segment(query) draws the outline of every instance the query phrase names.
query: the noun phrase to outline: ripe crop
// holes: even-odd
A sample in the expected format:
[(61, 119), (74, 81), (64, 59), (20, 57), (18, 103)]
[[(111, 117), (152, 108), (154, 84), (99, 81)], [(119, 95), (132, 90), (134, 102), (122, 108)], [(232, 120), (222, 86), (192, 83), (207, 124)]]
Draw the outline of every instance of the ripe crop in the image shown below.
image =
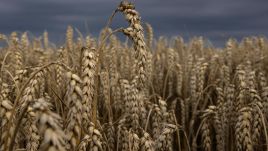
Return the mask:
[[(105, 27), (99, 37), (74, 37), (74, 31), (71, 25), (67, 27), (65, 44), (54, 48), (48, 38), (49, 33), (45, 32), (42, 38), (29, 39), (26, 32), (20, 35), (14, 32), (9, 35), (0, 34), (0, 40), (6, 42), (6, 46), (0, 48), (1, 75), (0, 80), (0, 151), (97, 151), (170, 151), (177, 150), (186, 151), (195, 150), (214, 151), (239, 151), (268, 150), (267, 120), (268, 116), (268, 57), (268, 43), (264, 37), (245, 37), (240, 43), (233, 39), (228, 40), (224, 48), (205, 47), (203, 37), (192, 38), (187, 44), (181, 36), (170, 39), (162, 37), (154, 39), (152, 26), (146, 22), (143, 30), (143, 23), (133, 4), (124, 1), (120, 3)], [(122, 13), (128, 23), (128, 27), (121, 28), (114, 30), (108, 28), (113, 18), (117, 13)], [(119, 32), (124, 34), (129, 41), (121, 42), (115, 34)]]

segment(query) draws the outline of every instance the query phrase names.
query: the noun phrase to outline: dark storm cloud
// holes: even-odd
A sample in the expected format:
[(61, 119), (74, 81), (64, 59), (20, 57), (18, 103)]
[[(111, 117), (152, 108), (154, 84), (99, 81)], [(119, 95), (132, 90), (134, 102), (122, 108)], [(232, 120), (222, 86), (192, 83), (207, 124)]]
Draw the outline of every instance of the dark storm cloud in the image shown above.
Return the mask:
[[(268, 0), (260, 0), (256, 1), (252, 0), (198, 0), (135, 0), (136, 7), (142, 16), (142, 21), (151, 23), (154, 28), (156, 37), (161, 35), (170, 36), (174, 36), (181, 35), (187, 38), (197, 35), (206, 37), (218, 44), (223, 44), (223, 41), (231, 37), (239, 38), (250, 35), (268, 35), (268, 6)], [(13, 31), (30, 31), (36, 36), (41, 34), (45, 30), (49, 31), (50, 38), (57, 42), (62, 42), (67, 25), (71, 25), (77, 28), (84, 33), (88, 31), (96, 36), (103, 26), (104, 27), (107, 20), (116, 6), (120, 2), (117, 0), (30, 0), (0, 0), (0, 32), (7, 34)], [(112, 28), (126, 25), (121, 16), (116, 16)]]

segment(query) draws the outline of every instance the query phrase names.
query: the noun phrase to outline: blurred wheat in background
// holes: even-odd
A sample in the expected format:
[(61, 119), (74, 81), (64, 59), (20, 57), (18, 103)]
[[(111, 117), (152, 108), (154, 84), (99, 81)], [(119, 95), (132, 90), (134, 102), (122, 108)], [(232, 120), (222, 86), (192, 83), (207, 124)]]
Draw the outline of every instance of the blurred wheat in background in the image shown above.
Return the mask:
[[(174, 151), (195, 151), (199, 150), (210, 151), (257, 151), (268, 150), (267, 122), (268, 116), (268, 43), (265, 37), (246, 37), (239, 43), (234, 39), (227, 40), (225, 48), (206, 47), (202, 37), (195, 37), (186, 44), (181, 36), (170, 39), (163, 37), (156, 39), (153, 35), (153, 28), (149, 23), (143, 24), (140, 17), (133, 4), (122, 1), (113, 14), (122, 13), (128, 23), (128, 27), (116, 29), (104, 28), (99, 37), (85, 36), (81, 32), (78, 37), (74, 37), (74, 29), (69, 25), (67, 29), (65, 45), (55, 47), (49, 39), (49, 33), (45, 31), (41, 38), (28, 39), (28, 32), (20, 34), (14, 32), (9, 35), (0, 34), (0, 40), (7, 44), (0, 49), (1, 70), (0, 75), (0, 147), (0, 151), (38, 151)], [(126, 37), (126, 41), (120, 41), (116, 35), (117, 31), (123, 33)], [(113, 20), (111, 16), (108, 25)]]

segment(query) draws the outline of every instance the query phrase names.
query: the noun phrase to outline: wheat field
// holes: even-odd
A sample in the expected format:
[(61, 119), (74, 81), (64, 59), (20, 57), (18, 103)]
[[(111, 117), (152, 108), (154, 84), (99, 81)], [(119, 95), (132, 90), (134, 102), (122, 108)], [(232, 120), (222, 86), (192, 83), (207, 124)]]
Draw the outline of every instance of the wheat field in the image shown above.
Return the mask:
[[(133, 4), (124, 1), (120, 3), (110, 18), (98, 37), (84, 35), (69, 25), (66, 31), (66, 39), (64, 44), (57, 46), (50, 41), (46, 32), (39, 38), (29, 38), (27, 32), (20, 34), (13, 32), (9, 35), (0, 34), (0, 40), (6, 45), (0, 49), (1, 74), (0, 79), (0, 151), (7, 151), (169, 151), (268, 151), (267, 121), (268, 117), (268, 43), (266, 37), (245, 37), (240, 43), (234, 39), (229, 39), (224, 48), (206, 47), (203, 37), (195, 37), (186, 43), (182, 37), (176, 37), (169, 39), (164, 37), (154, 38), (153, 29), (149, 23), (143, 23)], [(116, 29), (109, 29), (113, 16), (119, 13), (123, 14), (129, 26)], [(122, 33), (126, 36), (124, 41), (120, 40), (116, 35)], [(73, 36), (75, 32), (79, 33), (78, 37)]]

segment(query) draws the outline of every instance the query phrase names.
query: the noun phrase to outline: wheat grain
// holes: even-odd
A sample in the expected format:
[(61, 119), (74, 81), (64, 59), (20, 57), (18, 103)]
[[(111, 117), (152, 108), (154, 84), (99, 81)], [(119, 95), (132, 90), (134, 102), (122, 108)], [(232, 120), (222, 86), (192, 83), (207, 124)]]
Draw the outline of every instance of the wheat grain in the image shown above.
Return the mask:
[(82, 127), (81, 129), (82, 121), (82, 106), (82, 91), (80, 87), (82, 81), (77, 75), (70, 72), (69, 72), (66, 74), (69, 80), (69, 83), (67, 95), (67, 101), (69, 109), (67, 119), (68, 122), (65, 131), (67, 131), (67, 139), (70, 143), (72, 149), (75, 149), (80, 142), (80, 140), (82, 136)]

